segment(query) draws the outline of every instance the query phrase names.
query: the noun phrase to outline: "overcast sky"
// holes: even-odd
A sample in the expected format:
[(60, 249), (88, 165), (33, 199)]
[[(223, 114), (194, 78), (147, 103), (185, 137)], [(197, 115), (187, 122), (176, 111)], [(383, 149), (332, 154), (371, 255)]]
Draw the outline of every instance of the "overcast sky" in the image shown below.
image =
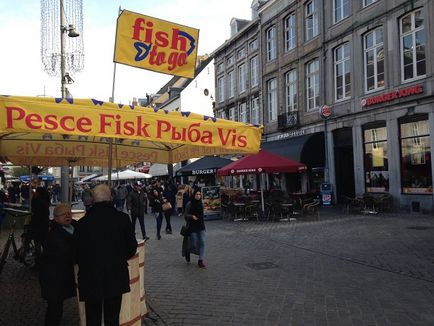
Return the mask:
[[(251, 0), (123, 0), (115, 1), (105, 0), (83, 0), (84, 29), (83, 33), (85, 61), (84, 71), (73, 75), (74, 84), (67, 86), (74, 98), (93, 98), (106, 100), (111, 96), (113, 76), (113, 47), (119, 6), (124, 9), (200, 29), (198, 54), (210, 53), (222, 44), (230, 35), (229, 21), (234, 17), (246, 19), (251, 19)], [(40, 15), (40, 0), (18, 0), (16, 1), (0, 1), (0, 29), (2, 37), (0, 49), (0, 94), (31, 96), (45, 95), (60, 97), (60, 77), (51, 77), (42, 70), (40, 50)], [(144, 97), (146, 93), (156, 93), (171, 77), (163, 74), (117, 64), (116, 73), (115, 102), (127, 103), (134, 97)]]

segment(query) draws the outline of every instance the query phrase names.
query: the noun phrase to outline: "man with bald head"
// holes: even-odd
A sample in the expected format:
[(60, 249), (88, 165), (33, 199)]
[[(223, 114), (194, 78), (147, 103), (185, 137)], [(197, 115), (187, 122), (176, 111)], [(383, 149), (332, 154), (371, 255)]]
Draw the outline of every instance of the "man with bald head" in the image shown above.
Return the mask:
[(137, 243), (131, 222), (128, 215), (115, 209), (112, 203), (111, 190), (106, 184), (99, 184), (92, 191), (93, 205), (82, 219), (78, 223), (74, 234), (77, 250), (77, 256), (79, 269), (78, 276), (78, 285), (80, 296), (80, 301), (85, 301), (86, 315), (86, 322), (87, 326), (101, 325), (102, 317), (104, 311), (104, 322), (105, 326), (119, 325), (119, 317), (122, 299), (122, 294), (130, 291), (128, 265), (127, 260), (136, 253)]

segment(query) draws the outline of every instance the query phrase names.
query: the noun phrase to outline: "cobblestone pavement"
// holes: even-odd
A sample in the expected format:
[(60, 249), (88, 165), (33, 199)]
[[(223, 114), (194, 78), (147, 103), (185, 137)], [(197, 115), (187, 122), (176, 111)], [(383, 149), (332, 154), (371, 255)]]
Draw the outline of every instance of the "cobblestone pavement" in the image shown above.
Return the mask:
[[(172, 216), (174, 233), (170, 236), (163, 233), (161, 241), (156, 240), (154, 217), (146, 216), (146, 225), (150, 238), (146, 247), (145, 279), (146, 297), (151, 313), (143, 320), (145, 325), (364, 325), (434, 325), (434, 220), (433, 216), (391, 214), (371, 215), (342, 215), (339, 211), (329, 210), (317, 220), (302, 220), (287, 222), (249, 222), (207, 221), (206, 258), (207, 270), (198, 269), (194, 255), (189, 265), (181, 256), (181, 237), (179, 233), (183, 218)], [(0, 277), (0, 325), (42, 325), (45, 303), (40, 299), (36, 273), (9, 258)], [(78, 325), (78, 320), (74, 300), (65, 303), (64, 325)], [(5, 241), (3, 231), (1, 243)]]

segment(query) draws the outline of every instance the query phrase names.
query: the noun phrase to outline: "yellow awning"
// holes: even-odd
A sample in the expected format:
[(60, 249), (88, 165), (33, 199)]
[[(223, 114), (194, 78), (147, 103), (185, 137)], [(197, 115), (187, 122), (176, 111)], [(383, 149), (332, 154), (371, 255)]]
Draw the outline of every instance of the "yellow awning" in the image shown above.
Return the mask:
[(113, 138), (113, 148), (112, 155), (113, 167), (120, 167), (140, 162), (175, 163), (186, 159), (208, 155), (243, 154), (258, 153), (263, 127), (205, 116), (188, 112), (171, 112), (149, 108), (111, 103), (89, 99), (76, 99), (0, 96), (0, 155), (3, 159), (19, 165), (62, 166), (66, 165), (103, 166), (108, 165), (109, 139)]

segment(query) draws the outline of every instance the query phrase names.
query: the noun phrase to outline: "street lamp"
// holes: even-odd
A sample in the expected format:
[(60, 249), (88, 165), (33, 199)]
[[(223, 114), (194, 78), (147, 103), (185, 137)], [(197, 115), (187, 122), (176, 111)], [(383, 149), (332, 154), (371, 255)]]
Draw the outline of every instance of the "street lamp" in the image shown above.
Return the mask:
[[(53, 76), (60, 76), (61, 82), (61, 98), (71, 97), (66, 87), (67, 84), (72, 84), (74, 81), (69, 73), (81, 71), (84, 66), (83, 41), (82, 37), (78, 37), (82, 33), (83, 25), (82, 0), (65, 0), (41, 0), (41, 57), (44, 71)], [(69, 184), (69, 177), (70, 169), (66, 165), (61, 168), (61, 195), (62, 201), (70, 201)], [(66, 20), (75, 22), (67, 25)], [(66, 34), (69, 40), (64, 39)], [(56, 31), (60, 30), (60, 34)]]

